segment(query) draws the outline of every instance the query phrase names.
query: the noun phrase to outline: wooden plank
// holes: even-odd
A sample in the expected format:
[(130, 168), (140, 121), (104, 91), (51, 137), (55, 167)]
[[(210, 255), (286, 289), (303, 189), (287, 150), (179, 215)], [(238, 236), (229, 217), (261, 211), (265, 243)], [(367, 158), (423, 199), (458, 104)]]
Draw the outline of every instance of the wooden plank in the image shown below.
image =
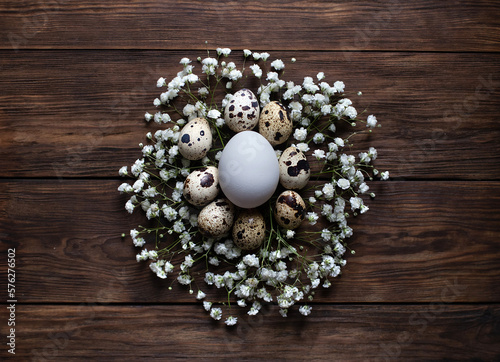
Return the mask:
[[(40, 361), (56, 358), (72, 361), (87, 359), (115, 360), (146, 359), (196, 359), (225, 361), (240, 360), (355, 360), (386, 361), (398, 358), (405, 360), (497, 360), (500, 356), (500, 335), (497, 327), (500, 314), (499, 306), (433, 304), (403, 306), (381, 305), (315, 305), (312, 314), (307, 317), (292, 315), (283, 319), (274, 307), (262, 310), (262, 314), (254, 317), (241, 316), (238, 325), (231, 328), (212, 322), (206, 312), (194, 306), (172, 305), (146, 306), (119, 306), (84, 303), (76, 306), (17, 305), (18, 337), (15, 357)], [(7, 356), (5, 345), (0, 356)]]
[(59, 0), (13, 2), (4, 0), (0, 2), (0, 12), (2, 16), (0, 49), (204, 49), (204, 42), (239, 48), (260, 48), (290, 50), (334, 50), (347, 52), (352, 50), (401, 51), (499, 51), (500, 10), (497, 3), (485, 0), (457, 2), (450, 0), (437, 2), (426, 0), (414, 1), (410, 3), (396, 0), (371, 2), (355, 1), (328, 2), (320, 0), (304, 2), (290, 1), (242, 2), (232, 1), (171, 1), (158, 3), (153, 1), (119, 1), (107, 4), (95, 1), (71, 2)]
[[(178, 60), (184, 56), (195, 58), (202, 52), (82, 51), (27, 51), (17, 53), (1, 52), (2, 76), (0, 80), (0, 156), (2, 160), (2, 177), (114, 177), (121, 166), (133, 163), (141, 155), (137, 145), (145, 140), (145, 133), (155, 127), (142, 121), (145, 112), (156, 112), (152, 100), (160, 94), (155, 82), (160, 76), (173, 77), (178, 70)], [(391, 170), (392, 176), (410, 179), (500, 179), (500, 168), (490, 166), (500, 163), (500, 151), (498, 119), (499, 103), (500, 65), (495, 54), (375, 53), (351, 53), (352, 59), (346, 60), (339, 52), (275, 52), (271, 56), (287, 60), (297, 56), (297, 62), (292, 64), (288, 61), (285, 78), (301, 83), (304, 76), (315, 76), (317, 70), (323, 70), (330, 84), (339, 79), (345, 82), (347, 92), (360, 112), (365, 109), (376, 115), (383, 126), (371, 137), (355, 138), (355, 147), (362, 150), (374, 145), (379, 151), (378, 168)], [(359, 89), (365, 93), (360, 97), (355, 95)]]
[[(498, 302), (500, 294), (500, 251), (497, 244), (500, 239), (500, 182), (370, 182), (371, 190), (378, 195), (374, 200), (366, 200), (371, 210), (366, 214), (352, 219), (349, 223), (355, 231), (349, 245), (357, 254), (348, 256), (342, 277), (335, 279), (332, 288), (317, 293), (316, 300), (323, 302), (438, 302), (445, 290), (452, 287), (459, 291), (456, 302)], [(1, 180), (0, 186), (3, 191), (0, 195), (0, 228), (2, 235), (1, 253), (12, 247), (16, 247), (18, 269), (17, 292), (19, 300), (26, 303), (78, 303), (89, 298), (109, 302), (131, 303), (194, 302), (185, 288), (177, 287), (170, 291), (171, 279), (161, 280), (152, 274), (146, 264), (135, 262), (136, 249), (129, 238), (122, 240), (120, 235), (137, 226), (141, 221), (140, 212), (131, 216), (123, 209), (127, 197), (115, 191), (121, 181), (71, 180)], [(7, 271), (5, 254), (0, 260), (0, 272)], [(7, 288), (1, 288), (0, 295), (4, 301)]]

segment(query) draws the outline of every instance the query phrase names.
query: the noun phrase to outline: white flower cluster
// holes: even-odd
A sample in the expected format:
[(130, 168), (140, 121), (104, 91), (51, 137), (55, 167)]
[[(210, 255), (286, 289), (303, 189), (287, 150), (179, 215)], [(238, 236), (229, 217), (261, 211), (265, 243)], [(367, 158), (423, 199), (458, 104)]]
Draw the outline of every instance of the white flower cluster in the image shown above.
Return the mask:
[[(150, 223), (130, 230), (133, 245), (142, 249), (136, 256), (137, 262), (148, 262), (150, 270), (162, 279), (167, 279), (169, 274), (173, 274), (179, 284), (188, 286), (190, 293), (197, 276), (207, 284), (207, 290), (198, 290), (196, 296), (213, 319), (222, 320), (223, 310), (220, 303), (205, 301), (209, 287), (227, 290), (228, 296), (235, 296), (238, 306), (246, 308), (249, 316), (258, 314), (264, 303), (275, 302), (280, 308), (280, 314), (285, 317), (291, 307), (300, 302), (299, 313), (309, 315), (312, 309), (307, 302), (312, 300), (316, 287), (329, 288), (332, 278), (339, 276), (345, 263), (346, 239), (354, 234), (347, 222), (351, 215), (363, 214), (369, 210), (363, 199), (370, 189), (367, 182), (375, 177), (386, 181), (389, 176), (388, 170), (380, 173), (371, 164), (377, 157), (377, 150), (372, 147), (355, 157), (348, 152), (351, 136), (361, 132), (355, 131), (348, 137), (337, 136), (337, 124), (345, 121), (350, 128), (364, 122), (369, 132), (380, 124), (374, 115), (369, 115), (365, 121), (360, 120), (351, 100), (345, 96), (345, 84), (341, 81), (327, 82), (324, 72), (318, 72), (315, 77), (306, 76), (300, 84), (282, 79), (285, 63), (280, 59), (274, 59), (268, 65), (269, 53), (243, 50), (243, 67), (239, 68), (235, 62), (225, 60), (232, 53), (230, 48), (216, 48), (217, 57), (196, 58), (202, 74), (196, 75), (194, 62), (187, 57), (180, 60), (181, 70), (171, 79), (159, 78), (156, 85), (163, 90), (153, 103), (157, 110), (154, 114), (145, 113), (145, 120), (168, 126), (147, 134), (148, 145), (141, 144), (142, 155), (129, 169), (126, 165), (119, 170), (119, 175), (131, 179), (118, 187), (119, 192), (129, 195), (124, 207), (130, 213), (141, 209)], [(217, 165), (223, 145), (230, 139), (231, 133), (225, 126), (224, 109), (231, 96), (231, 91), (249, 72), (261, 82), (257, 92), (261, 107), (276, 99), (288, 108), (294, 127), (288, 145), (292, 145), (313, 158), (321, 171), (312, 196), (308, 198), (308, 207), (305, 213), (305, 222), (314, 227), (323, 217), (328, 226), (306, 237), (297, 230), (286, 230), (276, 226), (267, 230), (268, 242), (255, 252), (244, 252), (228, 237), (218, 240), (202, 236), (198, 229), (198, 209), (190, 205), (183, 197), (184, 181), (193, 170), (202, 166)], [(189, 161), (180, 154), (178, 145), (181, 127), (195, 117), (205, 117), (210, 124), (220, 147), (214, 147), (201, 161)], [(192, 270), (195, 264), (205, 265), (208, 269), (199, 276)], [(237, 317), (230, 315), (224, 319), (227, 325), (237, 324)], [(216, 89), (220, 84), (228, 94), (221, 99)], [(181, 262), (174, 262), (179, 254), (185, 255)], [(247, 73), (246, 62), (252, 62)], [(278, 157), (283, 150), (275, 149)], [(313, 247), (317, 253), (307, 253)]]

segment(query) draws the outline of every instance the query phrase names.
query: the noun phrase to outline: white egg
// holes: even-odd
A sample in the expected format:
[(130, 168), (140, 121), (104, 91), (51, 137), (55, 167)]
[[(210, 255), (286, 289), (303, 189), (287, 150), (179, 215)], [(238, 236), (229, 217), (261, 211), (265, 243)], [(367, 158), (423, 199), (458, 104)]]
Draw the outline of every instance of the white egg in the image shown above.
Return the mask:
[(219, 163), (219, 181), (221, 189), (227, 198), (235, 205), (244, 208), (253, 208), (261, 205), (267, 201), (272, 196), (275, 191), (279, 181), (279, 166), (275, 151), (271, 145), (263, 136), (256, 132), (252, 131), (243, 131), (232, 137), (223, 150)]

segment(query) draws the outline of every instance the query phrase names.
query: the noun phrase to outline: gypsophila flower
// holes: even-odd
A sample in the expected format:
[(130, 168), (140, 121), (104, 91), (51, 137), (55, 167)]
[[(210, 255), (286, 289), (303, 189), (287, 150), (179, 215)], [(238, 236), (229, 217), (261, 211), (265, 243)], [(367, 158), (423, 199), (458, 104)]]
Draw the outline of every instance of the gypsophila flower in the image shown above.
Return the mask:
[(205, 98), (209, 95), (209, 91), (207, 87), (202, 87), (198, 89), (198, 94), (200, 97), (201, 98)]
[[(235, 81), (239, 80), (243, 76), (241, 72), (241, 71), (234, 69), (235, 70), (231, 70), (228, 75), (227, 78), (233, 81)], [(233, 83), (229, 82), (226, 84), (231, 85), (226, 88), (231, 88)]]
[(312, 212), (308, 212), (306, 216), (306, 218), (311, 225), (315, 225), (317, 221), (319, 218), (317, 214), (318, 213)]
[(220, 262), (219, 258), (218, 258), (214, 256), (215, 257), (211, 257), (208, 259), (208, 263), (212, 265), (217, 266), (221, 263)]
[(259, 258), (257, 258), (255, 254), (248, 254), (243, 257), (243, 262), (250, 267), (259, 267)]
[(344, 140), (341, 138), (338, 137), (334, 139), (335, 144), (339, 147), (344, 147), (345, 145)]
[(266, 79), (270, 81), (271, 82), (277, 82), (279, 81), (279, 77), (278, 73), (274, 72), (268, 72), (267, 75)]
[(313, 138), (313, 142), (316, 144), (320, 144), (324, 142), (325, 140), (325, 136), (321, 133), (316, 133)]
[(261, 308), (261, 304), (258, 301), (254, 301), (250, 309), (247, 313), (250, 315), (255, 315), (259, 312)]
[(186, 257), (185, 255), (185, 262), (184, 260), (185, 266), (186, 264), (189, 268), (190, 267), (192, 266), (194, 261), (191, 255), (187, 255)]
[(218, 320), (220, 320), (222, 317), (222, 309), (220, 308), (212, 308), (210, 311), (210, 315), (213, 319)]
[(126, 209), (128, 213), (132, 214), (135, 207), (134, 203), (131, 199), (126, 202), (125, 209)]
[(337, 186), (344, 190), (345, 190), (349, 189), (350, 185), (350, 181), (344, 178), (340, 178), (342, 179), (337, 180)]
[(320, 160), (326, 157), (326, 154), (324, 150), (317, 149), (313, 152), (313, 156), (318, 160)]
[(337, 132), (336, 131), (336, 127), (334, 123), (331, 123), (329, 127), (328, 128), (329, 131), (333, 133)]
[(358, 156), (360, 160), (360, 163), (365, 163), (367, 164), (371, 162), (371, 159), (368, 153), (364, 152), (360, 152)]
[[(160, 90), (153, 102), (154, 112), (144, 112), (144, 121), (163, 125), (147, 132), (144, 144), (140, 143), (141, 158), (128, 167), (122, 166), (117, 174), (132, 178), (118, 186), (118, 192), (130, 195), (124, 206), (127, 212), (142, 211), (150, 223), (130, 230), (131, 244), (142, 249), (136, 256), (137, 262), (144, 261), (158, 278), (166, 279), (174, 270), (178, 271), (174, 280), (197, 298), (213, 319), (222, 320), (229, 326), (237, 324), (238, 319), (231, 311), (231, 301), (215, 307), (198, 285), (201, 280), (209, 288), (225, 290), (249, 316), (257, 315), (265, 303), (276, 303), (283, 318), (297, 302), (299, 311), (304, 316), (311, 313), (309, 302), (313, 300), (315, 289), (331, 287), (330, 279), (339, 276), (345, 263), (347, 241), (354, 233), (348, 223), (350, 215), (365, 214), (369, 209), (361, 197), (370, 191), (368, 183), (377, 175), (383, 180), (389, 179), (389, 171), (380, 173), (372, 164), (377, 157), (377, 149), (359, 150), (356, 156), (349, 154), (357, 133), (371, 133), (378, 124), (375, 115), (369, 115), (365, 121), (358, 119), (358, 113), (352, 101), (344, 96), (345, 85), (341, 80), (331, 84), (326, 81), (324, 72), (296, 75), (293, 79), (304, 79), (299, 83), (284, 78), (285, 61), (276, 58), (268, 64), (270, 53), (243, 50), (243, 66), (231, 60), (233, 53), (230, 48), (216, 48), (205, 55), (194, 58), (198, 64), (185, 57), (180, 60), (177, 71), (169, 78), (157, 77), (156, 84)], [(235, 92), (246, 87), (253, 90), (261, 108), (276, 100), (285, 106), (292, 124), (292, 132), (287, 141), (273, 150), (279, 161), (285, 148), (294, 147), (306, 154), (308, 162), (303, 160), (296, 166), (283, 162), (290, 177), (303, 168), (310, 171), (312, 182), (298, 191), (307, 203), (302, 211), (307, 228), (286, 229), (273, 220), (273, 211), (266, 222), (265, 239), (262, 246), (250, 251), (243, 251), (233, 242), (231, 230), (227, 236), (214, 238), (202, 235), (198, 226), (199, 206), (191, 205), (184, 194), (184, 183), (191, 173), (204, 167), (218, 166), (225, 145), (234, 134), (226, 122), (224, 114)], [(190, 121), (199, 117), (205, 118), (209, 122), (213, 140), (211, 146), (198, 160), (188, 160), (179, 149), (182, 128)], [(338, 134), (336, 123), (346, 120), (353, 128), (351, 135)], [(278, 191), (262, 209), (273, 209)], [(197, 265), (205, 268), (200, 278)], [(223, 311), (226, 307), (230, 311), (223, 320)], [(358, 122), (367, 126), (355, 126)]]
[(210, 311), (212, 306), (212, 302), (204, 301), (203, 304), (204, 309), (208, 312), (209, 311)]
[(332, 113), (332, 106), (330, 104), (326, 104), (321, 106), (321, 113), (324, 115), (330, 115), (328, 114)]
[(319, 91), (319, 89), (320, 89), (318, 85), (314, 84), (314, 81), (312, 77), (305, 77), (302, 85), (303, 87), (307, 92), (312, 93)]
[(309, 305), (304, 305), (299, 308), (299, 311), (302, 315), (307, 316), (311, 313), (312, 307), (308, 306)]
[(359, 197), (351, 197), (349, 201), (350, 201), (351, 207), (354, 210), (356, 210), (360, 208), (363, 203), (363, 200)]
[(217, 109), (213, 109), (211, 110), (207, 113), (207, 117), (210, 118), (214, 119), (218, 119), (221, 115), (220, 111), (216, 110)]
[(377, 120), (375, 116), (373, 115), (369, 115), (367, 118), (367, 127), (374, 128), (377, 124)]
[(362, 194), (364, 194), (369, 190), (369, 186), (364, 182), (360, 183), (362, 184), (359, 184), (358, 188), (358, 192)]
[(218, 55), (222, 55), (226, 57), (231, 53), (231, 49), (229, 48), (217, 48), (216, 50)]
[(357, 112), (355, 108), (351, 106), (347, 106), (349, 107), (346, 107), (343, 113), (343, 114), (351, 119), (355, 119), (357, 115)]
[(216, 70), (218, 66), (218, 62), (217, 59), (208, 57), (202, 60), (202, 72), (208, 75), (214, 75)]
[(185, 57), (181, 59), (179, 63), (183, 65), (184, 66), (186, 66), (191, 63), (191, 60), (189, 58)]
[(332, 236), (332, 232), (331, 231), (327, 229), (323, 229), (321, 233), (321, 237), (322, 237), (324, 241), (328, 241), (330, 240)]
[(187, 285), (191, 284), (192, 281), (191, 276), (183, 274), (182, 274), (178, 276), (177, 281), (182, 285)]
[(307, 130), (302, 127), (299, 129), (295, 129), (293, 136), (297, 141), (303, 141), (306, 139), (307, 135)]
[(262, 70), (259, 65), (255, 64), (251, 66), (250, 67), (250, 68), (255, 76), (258, 78), (261, 78), (263, 73)]
[(377, 156), (377, 151), (374, 147), (370, 147), (368, 151), (368, 155), (370, 156), (372, 160), (375, 160), (376, 159), (378, 155)]
[(322, 192), (324, 196), (327, 200), (329, 200), (333, 199), (335, 191), (335, 189), (332, 183), (326, 183), (323, 187)]
[(237, 323), (237, 318), (232, 316), (230, 316), (226, 318), (225, 323), (226, 325), (231, 326), (236, 325)]
[(137, 238), (137, 236), (141, 233), (135, 229), (131, 229), (130, 231), (130, 235), (132, 238), (133, 239)]
[(291, 230), (287, 230), (286, 233), (286, 238), (289, 239), (293, 239), (293, 238), (295, 235), (295, 231)]
[(345, 92), (344, 91), (345, 85), (342, 81), (336, 81), (333, 86), (335, 88), (336, 92), (341, 93)]
[(272, 62), (271, 63), (271, 67), (279, 71), (280, 70), (284, 69), (285, 65), (281, 59), (277, 59)]
[(165, 85), (165, 79), (162, 77), (160, 77), (157, 81), (157, 87), (161, 87)]
[(136, 180), (138, 181), (135, 181), (132, 187), (133, 187), (134, 192), (139, 193), (142, 189), (144, 186), (144, 181), (140, 179)]
[(133, 239), (133, 245), (136, 247), (143, 247), (146, 243), (145, 239), (141, 237), (138, 237)]
[(118, 187), (118, 191), (121, 193), (129, 193), (134, 191), (134, 188), (129, 184), (127, 183), (123, 183)]
[(146, 216), (148, 219), (149, 220), (158, 216), (159, 216), (159, 213), (160, 209), (158, 205), (159, 204), (154, 203), (150, 205), (148, 209), (147, 208)]
[(172, 265), (169, 261), (167, 261), (164, 266), (164, 269), (166, 273), (169, 273), (173, 271), (174, 267), (173, 263)]
[(294, 146), (299, 149), (301, 151), (305, 153), (309, 151), (310, 149), (308, 145), (306, 144), (308, 143), (299, 143)]

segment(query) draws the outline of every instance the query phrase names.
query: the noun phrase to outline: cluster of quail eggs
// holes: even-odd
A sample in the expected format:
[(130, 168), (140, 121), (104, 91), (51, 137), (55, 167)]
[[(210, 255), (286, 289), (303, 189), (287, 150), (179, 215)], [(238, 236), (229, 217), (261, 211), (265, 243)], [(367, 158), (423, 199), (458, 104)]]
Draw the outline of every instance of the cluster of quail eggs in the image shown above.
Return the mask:
[[(204, 236), (218, 239), (231, 235), (235, 244), (243, 250), (252, 250), (260, 247), (266, 237), (266, 224), (262, 213), (256, 208), (247, 209), (237, 207), (221, 192), (218, 167), (210, 166), (197, 169), (191, 172), (185, 181), (183, 195), (186, 201), (195, 207), (201, 208), (198, 217), (198, 229)], [(261, 109), (254, 93), (247, 89), (242, 89), (233, 94), (225, 107), (224, 116), (227, 126), (235, 133), (252, 130), (258, 126), (258, 131), (273, 147), (285, 143), (293, 132), (293, 125), (284, 106), (275, 101), (269, 103)], [(274, 218), (281, 227), (288, 229), (296, 229), (304, 219), (306, 205), (298, 191), (306, 186), (310, 177), (310, 168), (305, 153), (294, 147), (288, 147), (282, 153), (279, 159), (279, 182), (285, 190), (277, 197), (274, 209)], [(178, 143), (179, 150), (183, 157), (190, 160), (201, 160), (212, 147), (212, 132), (209, 122), (203, 118), (195, 118), (188, 122), (181, 131)]]

